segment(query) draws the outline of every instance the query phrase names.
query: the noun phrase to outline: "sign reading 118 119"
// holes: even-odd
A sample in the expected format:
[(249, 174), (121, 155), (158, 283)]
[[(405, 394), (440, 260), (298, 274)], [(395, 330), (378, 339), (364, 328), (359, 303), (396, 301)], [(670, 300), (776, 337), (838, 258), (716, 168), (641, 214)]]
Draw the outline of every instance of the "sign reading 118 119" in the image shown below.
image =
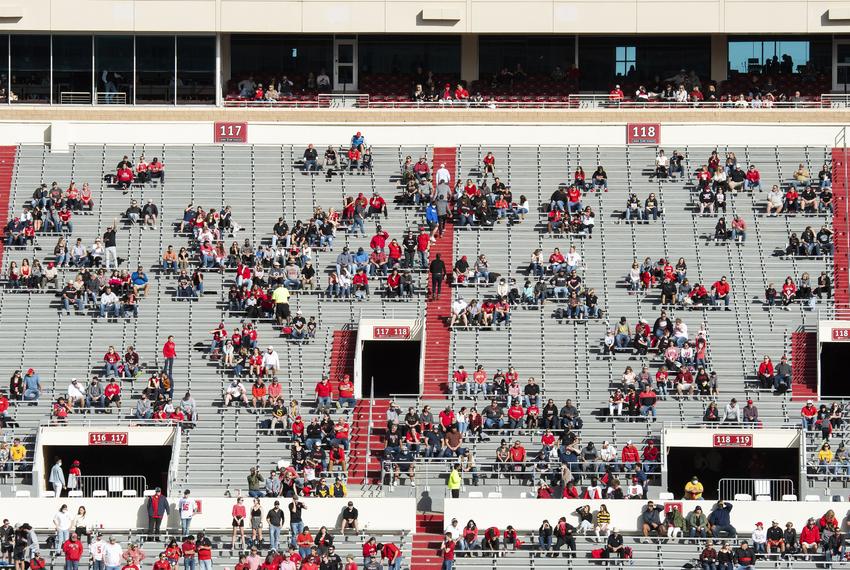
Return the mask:
[(626, 143), (630, 145), (634, 144), (637, 145), (641, 144), (648, 145), (656, 145), (660, 144), (660, 124), (636, 123), (629, 123), (627, 127)]
[(216, 122), (214, 125), (214, 142), (219, 143), (247, 143), (247, 123), (243, 122)]

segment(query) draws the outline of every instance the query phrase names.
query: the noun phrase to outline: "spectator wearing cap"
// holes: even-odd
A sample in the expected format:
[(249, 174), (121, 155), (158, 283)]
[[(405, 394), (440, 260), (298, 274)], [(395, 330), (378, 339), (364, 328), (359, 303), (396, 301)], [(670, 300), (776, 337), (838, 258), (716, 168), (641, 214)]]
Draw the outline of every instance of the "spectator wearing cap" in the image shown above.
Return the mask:
[(128, 546), (128, 549), (123, 553), (122, 558), (127, 561), (128, 564), (132, 564), (139, 568), (146, 556), (139, 544), (131, 542)]
[(121, 557), (123, 553), (121, 546), (117, 542), (114, 536), (110, 536), (104, 548), (103, 558), (105, 567), (106, 570), (119, 570), (121, 563)]
[(89, 544), (89, 553), (91, 560), (91, 570), (104, 570), (106, 569), (104, 558), (108, 542), (103, 539), (102, 533), (98, 532), (94, 540)]
[(762, 522), (757, 522), (751, 537), (753, 549), (756, 554), (766, 554), (767, 533)]
[(280, 501), (275, 499), (273, 507), (266, 515), (266, 520), (269, 524), (270, 546), (270, 550), (278, 550), (280, 539), (281, 529), (285, 519), (285, 513), (280, 507)]
[(343, 509), (341, 515), (342, 520), (341, 533), (344, 537), (346, 529), (353, 529), (355, 533), (359, 532), (359, 527), (358, 523), (359, 513), (357, 509), (352, 501), (348, 501), (347, 505)]
[(79, 567), (79, 563), (83, 553), (83, 546), (76, 533), (71, 533), (70, 538), (61, 545), (61, 549), (65, 557), (65, 570), (78, 570)]
[(800, 414), (803, 428), (804, 430), (813, 431), (816, 423), (818, 411), (812, 400), (807, 400), (806, 405), (802, 407)]
[(746, 424), (757, 424), (759, 421), (758, 409), (754, 404), (752, 399), (748, 399), (746, 404), (742, 410), (743, 422)]
[(161, 488), (156, 487), (154, 494), (148, 498), (147, 503), (148, 525), (148, 534), (153, 536), (155, 540), (158, 540), (162, 523), (165, 516), (169, 514), (170, 510), (167, 498), (162, 492)]
[(775, 369), (773, 379), (773, 387), (776, 392), (786, 392), (791, 385), (792, 373), (792, 367), (787, 361), (787, 355), (782, 355), (780, 362)]
[(38, 400), (42, 391), (42, 387), (40, 383), (40, 376), (33, 368), (29, 368), (26, 374), (23, 378), (23, 400)]
[(809, 518), (806, 525), (800, 532), (799, 540), (800, 544), (801, 552), (808, 557), (812, 554), (816, 554), (821, 540), (821, 534), (814, 518)]
[(779, 526), (778, 522), (774, 520), (766, 531), (766, 552), (768, 555), (773, 554), (784, 554), (785, 550), (785, 543), (783, 529)]
[(706, 538), (708, 533), (709, 527), (708, 521), (700, 505), (697, 505), (694, 510), (687, 515), (685, 519), (688, 535), (691, 538)]

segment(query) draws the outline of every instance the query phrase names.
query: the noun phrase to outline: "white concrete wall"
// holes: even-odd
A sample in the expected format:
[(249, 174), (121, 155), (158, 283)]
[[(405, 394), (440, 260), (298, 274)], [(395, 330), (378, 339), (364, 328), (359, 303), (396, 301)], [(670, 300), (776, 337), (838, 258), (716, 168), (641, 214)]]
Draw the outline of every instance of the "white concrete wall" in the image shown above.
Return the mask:
[[(666, 429), (664, 433), (664, 442), (667, 447), (692, 447), (713, 448), (714, 436), (721, 434), (728, 435), (732, 434), (752, 436), (753, 448), (785, 448), (798, 447), (800, 434), (799, 425), (794, 429), (737, 429), (733, 427), (726, 429)], [(743, 400), (739, 405), (744, 405)]]
[[(605, 504), (611, 513), (612, 525), (624, 532), (634, 532), (638, 530), (638, 519), (646, 502), (626, 500), (602, 501), (515, 499), (446, 499), (445, 504), (445, 520), (450, 521), (456, 517), (462, 526), (470, 519), (474, 520), (480, 529), (494, 525), (503, 529), (509, 524), (520, 530), (536, 530), (545, 518), (552, 524), (563, 516), (573, 525), (578, 524), (574, 512), (579, 506), (590, 505), (594, 514), (601, 504)], [(828, 509), (834, 509), (837, 518), (844, 519), (847, 514), (845, 503), (805, 502), (750, 502), (732, 501), (731, 522), (740, 535), (749, 535), (755, 527), (755, 522), (762, 522), (767, 526), (775, 519), (783, 528), (786, 522), (793, 522), (798, 531), (804, 526), (809, 517), (821, 517)], [(681, 504), (685, 515), (699, 505), (707, 515), (713, 505), (713, 501), (669, 501)], [(659, 505), (665, 502), (655, 501)]]
[[(0, 512), (14, 524), (27, 522), (37, 529), (53, 528), (52, 519), (61, 504), (67, 504), (71, 513), (76, 513), (80, 504), (86, 507), (88, 519), (92, 525), (106, 529), (131, 529), (147, 527), (146, 499), (100, 499), (1, 498), (0, 503)], [(371, 499), (351, 498), (359, 512), (359, 521), (362, 529), (411, 531), (415, 528), (415, 498), (393, 498)], [(231, 497), (192, 497), (201, 502), (201, 512), (193, 518), (192, 529), (230, 529), (232, 508), (236, 501)], [(312, 528), (339, 526), (339, 516), (349, 499), (310, 498), (302, 500), (307, 508), (303, 511), (303, 519), (306, 525)], [(176, 502), (179, 496), (169, 497), (171, 511), (168, 521), (169, 528), (179, 528), (179, 522), (176, 512)], [(264, 513), (272, 508), (274, 500), (263, 498), (262, 503)], [(253, 501), (246, 496), (244, 503), (249, 509)], [(289, 500), (281, 498), (281, 508), (285, 508)]]
[[(357, 124), (274, 123), (260, 121), (249, 123), (248, 143), (262, 145), (347, 143), (355, 131), (362, 130), (369, 145), (478, 145), (485, 141), (498, 141), (502, 144), (526, 145), (530, 146), (576, 144), (620, 146), (625, 144), (626, 123), (526, 124), (439, 124), (393, 123), (371, 124), (367, 122)], [(678, 146), (691, 145), (744, 145), (757, 146), (792, 145), (832, 145), (841, 124), (797, 124), (731, 123), (661, 123), (661, 146), (669, 151)], [(61, 128), (53, 129), (54, 150), (66, 150), (68, 144), (211, 144), (213, 140), (213, 122), (100, 122), (62, 121)], [(43, 143), (51, 139), (50, 122), (0, 122), (0, 144)]]
[[(518, 2), (507, 0), (4, 0), (3, 7), (11, 14), (21, 14), (20, 18), (4, 18), (0, 23), (0, 30), (35, 31), (215, 32), (334, 33), (594, 33), (604, 21), (604, 33), (670, 33), (670, 0), (599, 0), (595, 1), (525, 0)], [(785, 0), (776, 5), (759, 0), (682, 0), (675, 3), (675, 10), (689, 17), (676, 19), (675, 31), (679, 33), (845, 33), (850, 31), (850, 19), (841, 18), (846, 2), (839, 0)], [(423, 19), (423, 13), (442, 14), (445, 19)]]
[[(129, 428), (125, 426), (103, 424), (99, 427), (89, 428), (81, 426), (47, 427), (40, 428), (39, 439), (39, 445), (62, 446), (80, 446), (85, 447), (89, 445), (89, 433), (118, 432), (127, 434), (127, 445), (134, 446), (161, 446), (170, 445), (175, 432), (174, 427), (160, 427), (150, 426), (142, 428)], [(104, 446), (106, 450), (110, 446)]]

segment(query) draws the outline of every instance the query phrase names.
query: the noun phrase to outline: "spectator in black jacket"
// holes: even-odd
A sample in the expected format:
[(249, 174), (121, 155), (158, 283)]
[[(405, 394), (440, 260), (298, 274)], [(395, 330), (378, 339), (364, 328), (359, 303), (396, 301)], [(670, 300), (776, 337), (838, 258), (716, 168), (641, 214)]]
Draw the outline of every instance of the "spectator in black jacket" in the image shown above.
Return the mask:
[(303, 155), (304, 160), (304, 164), (303, 168), (305, 172), (314, 171), (318, 171), (318, 164), (317, 162), (318, 154), (313, 144), (309, 144)]
[(612, 528), (607, 540), (606, 549), (608, 556), (611, 557), (615, 555), (621, 558), (626, 558), (626, 548), (624, 544), (623, 537), (618, 531), (617, 527)]
[(735, 560), (739, 566), (735, 567), (739, 570), (753, 570), (755, 563), (755, 554), (754, 550), (750, 548), (747, 541), (743, 541), (737, 549), (735, 550), (734, 555)]

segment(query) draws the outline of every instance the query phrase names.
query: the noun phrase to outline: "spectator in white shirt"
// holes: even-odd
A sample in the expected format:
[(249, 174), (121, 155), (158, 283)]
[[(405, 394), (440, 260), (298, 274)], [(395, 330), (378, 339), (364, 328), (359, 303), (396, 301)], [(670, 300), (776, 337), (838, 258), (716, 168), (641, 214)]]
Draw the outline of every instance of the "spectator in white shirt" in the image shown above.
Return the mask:
[(72, 378), (67, 390), (68, 399), (70, 404), (75, 407), (84, 407), (85, 395), (84, 389), (77, 378)]
[(100, 303), (100, 317), (106, 317), (108, 312), (112, 313), (113, 316), (117, 318), (120, 312), (120, 305), (118, 297), (112, 292), (111, 288), (107, 287), (101, 296)]
[(436, 183), (439, 184), (443, 183), (446, 184), (450, 184), (451, 178), (450, 173), (446, 167), (445, 163), (441, 163), (439, 168), (436, 173)]
[(105, 564), (104, 559), (105, 553), (108, 543), (103, 540), (102, 533), (97, 533), (96, 538), (89, 546), (89, 551), (92, 561), (91, 570), (105, 570)]
[(275, 376), (280, 368), (280, 363), (278, 354), (271, 345), (267, 347), (267, 352), (263, 354), (263, 360), (262, 365), (266, 372), (271, 376)]
[(724, 414), (723, 422), (728, 422), (741, 423), (741, 413), (740, 408), (737, 404), (737, 400), (733, 397), (728, 405), (726, 406)]
[(571, 246), (565, 260), (567, 268), (566, 269), (567, 274), (571, 273), (573, 270), (577, 270), (582, 260), (582, 256), (577, 252), (574, 246)]
[(63, 504), (54, 516), (53, 521), (56, 534), (55, 535), (55, 543), (59, 549), (69, 537), (72, 520), (69, 514), (67, 505)]
[(446, 527), (443, 534), (450, 534), (453, 541), (458, 541), (461, 535), (461, 530), (458, 524), (458, 519), (452, 519), (451, 524)]
[(106, 570), (118, 570), (122, 565), (122, 558), (123, 552), (120, 544), (116, 542), (115, 537), (110, 536), (107, 544), (105, 548), (103, 558)]
[(246, 407), (248, 404), (247, 394), (246, 390), (238, 378), (234, 378), (225, 390), (224, 401), (224, 406), (228, 407), (233, 400), (241, 401)]

